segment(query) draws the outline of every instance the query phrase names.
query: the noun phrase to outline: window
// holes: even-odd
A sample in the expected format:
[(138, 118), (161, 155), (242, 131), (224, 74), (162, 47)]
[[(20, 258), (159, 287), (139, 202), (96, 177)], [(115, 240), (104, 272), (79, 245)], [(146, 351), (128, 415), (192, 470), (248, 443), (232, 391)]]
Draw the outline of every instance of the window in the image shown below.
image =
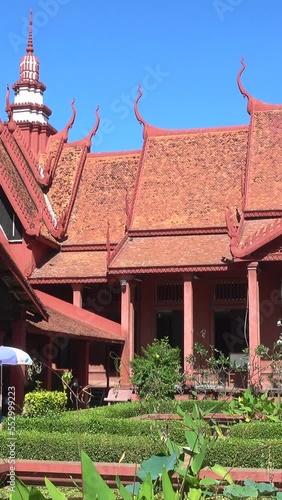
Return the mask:
[(155, 302), (158, 303), (178, 303), (183, 301), (183, 283), (171, 283), (167, 284), (157, 284), (155, 288)]
[(245, 301), (247, 297), (247, 287), (245, 282), (229, 281), (231, 282), (220, 282), (215, 285), (214, 294), (214, 299), (217, 301)]
[(0, 224), (6, 236), (9, 241), (17, 241), (22, 239), (22, 226), (20, 222), (4, 192), (0, 186)]

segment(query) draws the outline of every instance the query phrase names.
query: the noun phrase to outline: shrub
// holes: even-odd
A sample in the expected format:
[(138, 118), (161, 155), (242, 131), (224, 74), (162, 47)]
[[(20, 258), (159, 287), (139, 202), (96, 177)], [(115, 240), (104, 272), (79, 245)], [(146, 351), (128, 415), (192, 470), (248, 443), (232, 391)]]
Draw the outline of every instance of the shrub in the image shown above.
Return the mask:
[(30, 417), (37, 417), (47, 415), (50, 413), (59, 413), (66, 410), (67, 400), (67, 396), (65, 392), (40, 390), (38, 391), (33, 391), (26, 394), (24, 399), (23, 414)]
[(230, 427), (229, 433), (230, 437), (248, 439), (257, 439), (258, 437), (261, 439), (271, 439), (273, 440), (278, 439), (282, 439), (282, 427), (281, 423), (272, 422), (254, 421), (256, 422), (242, 423), (236, 424)]
[(142, 356), (136, 355), (131, 363), (131, 367), (133, 372), (132, 382), (138, 389), (138, 393), (141, 398), (151, 398), (158, 400), (174, 397), (176, 386), (182, 385), (184, 381), (183, 375), (181, 373), (181, 364), (180, 349), (171, 347), (167, 337), (160, 339), (155, 339), (152, 344), (142, 349)]
[[(17, 434), (16, 451), (17, 459), (44, 460), (73, 461), (80, 461), (80, 449), (83, 448), (93, 461), (102, 462), (119, 462), (124, 453), (124, 462), (133, 463), (138, 463), (144, 459), (149, 458), (152, 453), (159, 453), (163, 449), (159, 439), (155, 440), (143, 436), (135, 437), (127, 437), (115, 435), (112, 436), (99, 434), (95, 435), (77, 434), (74, 432), (71, 434), (62, 434), (57, 432), (49, 433), (42, 433), (34, 431), (19, 431)], [(9, 456), (9, 433), (3, 430), (0, 434), (0, 456), (5, 458)]]
[(216, 463), (226, 467), (262, 468), (266, 469), (275, 468), (282, 468), (282, 442), (271, 440), (230, 438), (227, 440), (219, 439), (212, 444), (208, 449), (206, 458), (210, 466), (212, 466)]
[[(167, 436), (179, 444), (185, 444), (185, 428), (183, 421), (175, 420), (147, 421), (149, 420), (115, 419), (96, 417), (92, 413), (80, 412), (75, 420), (71, 411), (55, 418), (51, 416), (28, 418), (21, 416), (17, 416), (16, 425), (17, 432), (24, 431), (36, 431), (40, 433), (47, 433), (58, 432), (61, 434), (68, 434), (78, 433), (96, 435), (98, 434), (128, 436), (146, 436), (154, 439), (158, 439), (162, 436)], [(7, 419), (4, 422), (4, 430), (8, 430)], [(200, 423), (207, 429), (209, 429), (208, 423)]]

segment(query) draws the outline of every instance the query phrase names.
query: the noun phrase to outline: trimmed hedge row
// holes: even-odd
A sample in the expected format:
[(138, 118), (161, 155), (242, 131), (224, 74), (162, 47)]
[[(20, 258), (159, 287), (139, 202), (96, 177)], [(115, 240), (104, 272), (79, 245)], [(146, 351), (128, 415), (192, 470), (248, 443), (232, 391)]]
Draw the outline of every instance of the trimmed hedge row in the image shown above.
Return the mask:
[[(167, 435), (172, 439), (179, 444), (186, 444), (184, 422), (179, 420), (157, 421), (125, 419), (114, 419), (95, 417), (92, 412), (84, 413), (80, 419), (80, 412), (75, 423), (70, 413), (61, 416), (57, 415), (56, 418), (48, 416), (41, 418), (35, 418), (17, 417), (16, 426), (16, 431), (36, 431), (42, 433), (58, 432), (61, 434), (72, 433), (74, 432), (94, 435), (97, 434), (105, 434), (125, 436), (150, 436), (158, 438), (162, 435)], [(207, 433), (210, 429), (208, 423), (198, 423)], [(5, 424), (3, 429), (7, 430), (7, 424)]]
[(123, 403), (117, 403), (113, 405), (98, 407), (94, 409), (85, 411), (95, 411), (95, 414), (100, 416), (112, 418), (126, 418), (153, 413), (176, 413), (178, 407), (180, 407), (183, 411), (192, 412), (195, 406), (195, 404), (205, 412), (213, 412), (217, 413), (226, 411), (229, 405), (229, 401), (201, 400), (197, 401), (193, 400), (182, 400), (178, 401), (174, 400), (163, 400), (154, 402), (146, 401)]
[[(93, 461), (102, 462), (118, 462), (125, 452), (123, 461), (130, 463), (138, 463), (144, 459), (149, 458), (152, 454), (162, 452), (162, 446), (159, 439), (155, 440), (140, 436), (138, 438), (129, 436), (127, 437), (115, 435), (114, 436), (98, 434), (97, 435), (73, 434), (48, 433), (44, 434), (33, 431), (22, 431), (17, 433), (16, 446), (16, 459), (41, 460), (80, 461), (80, 452), (79, 450), (83, 448)], [(10, 434), (6, 431), (1, 431), (0, 436), (0, 456), (5, 458), (10, 455), (9, 440)]]
[(236, 424), (230, 427), (229, 433), (230, 437), (248, 439), (274, 439), (272, 440), (280, 439), (282, 440), (282, 422), (276, 422), (255, 421), (253, 422)]
[[(73, 461), (80, 461), (79, 450), (83, 448), (88, 453), (92, 460), (99, 462), (118, 462), (123, 455), (123, 462), (138, 463), (154, 454), (162, 451), (162, 446), (160, 440), (141, 436), (136, 437), (98, 434), (97, 435), (48, 433), (44, 434), (33, 431), (22, 431), (17, 433), (16, 448), (16, 458), (21, 459)], [(219, 462), (222, 466), (231, 467), (282, 468), (282, 443), (278, 441), (257, 439), (245, 440), (231, 438), (226, 440), (220, 439), (212, 444), (207, 452), (207, 461), (210, 466)], [(10, 452), (9, 443), (10, 434), (3, 430), (0, 434), (0, 457), (8, 457)]]
[(230, 438), (226, 440), (220, 439), (214, 442), (212, 446), (208, 449), (207, 458), (209, 465), (213, 465), (217, 463), (225, 467), (263, 468), (266, 469), (273, 468), (277, 469), (282, 468), (282, 442), (272, 440), (250, 439), (240, 439)]

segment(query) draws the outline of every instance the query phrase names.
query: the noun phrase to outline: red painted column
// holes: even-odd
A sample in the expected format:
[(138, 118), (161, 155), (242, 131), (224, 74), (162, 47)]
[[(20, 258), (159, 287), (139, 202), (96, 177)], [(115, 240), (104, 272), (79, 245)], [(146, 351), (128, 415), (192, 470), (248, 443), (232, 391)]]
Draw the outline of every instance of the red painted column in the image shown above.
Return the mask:
[(121, 294), (121, 331), (123, 338), (124, 336), (125, 341), (121, 357), (121, 387), (128, 387), (131, 385), (130, 380), (130, 366), (129, 362), (133, 359), (134, 353), (134, 307), (132, 293), (132, 284), (128, 281), (123, 279), (121, 282), (122, 293)]
[(84, 387), (84, 386), (88, 385), (89, 373), (89, 357), (90, 345), (90, 341), (84, 340), (80, 342), (79, 347), (79, 356), (81, 357), (81, 361), (79, 364), (78, 368), (78, 372), (79, 384)]
[(83, 285), (78, 283), (79, 284), (75, 283), (76, 284), (72, 284), (73, 294), (73, 305), (82, 308), (82, 297)]
[(184, 282), (183, 284), (184, 288), (183, 292), (184, 304), (184, 344), (183, 349), (184, 363), (183, 365), (187, 373), (191, 372), (191, 366), (186, 361), (187, 357), (193, 354), (193, 347), (194, 343), (193, 332), (194, 325), (193, 324), (193, 277), (188, 275), (184, 277)]
[[(22, 408), (24, 398), (25, 382), (25, 366), (11, 366), (10, 373), (10, 386), (15, 386), (15, 398), (16, 412), (20, 412)], [(11, 322), (12, 332), (12, 346), (19, 348), (25, 351), (26, 349), (26, 313), (24, 309), (22, 309), (21, 314), (21, 318), (18, 320), (14, 320)]]
[(259, 295), (258, 270), (258, 262), (254, 262), (248, 265), (248, 283), (249, 305), (249, 358), (250, 368), (249, 379), (251, 385), (258, 385), (259, 381), (260, 371), (260, 358), (256, 356), (255, 351), (256, 347), (260, 344), (260, 318)]

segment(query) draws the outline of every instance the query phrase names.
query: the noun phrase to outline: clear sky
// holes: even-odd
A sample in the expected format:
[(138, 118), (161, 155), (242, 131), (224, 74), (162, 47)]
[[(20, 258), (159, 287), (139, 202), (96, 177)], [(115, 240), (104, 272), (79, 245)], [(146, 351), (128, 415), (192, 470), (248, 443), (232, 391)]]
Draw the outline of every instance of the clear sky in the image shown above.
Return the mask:
[(29, 9), (33, 8), (35, 53), (41, 62), (40, 79), (46, 85), (45, 102), (53, 111), (50, 121), (55, 128), (62, 129), (70, 116), (70, 101), (76, 97), (77, 117), (69, 139), (76, 140), (86, 136), (94, 124), (94, 109), (99, 103), (102, 122), (97, 136), (93, 142), (92, 151), (105, 151), (139, 149), (142, 144), (142, 130), (134, 115), (133, 104), (139, 82), (143, 85), (144, 95), (139, 108), (146, 121), (159, 127), (180, 129), (245, 124), (249, 122), (245, 101), (238, 90), (236, 82), (241, 56), (245, 56), (247, 66), (242, 82), (252, 95), (267, 102), (282, 103), (282, 0), (149, 0), (137, 1), (131, 0), (11, 0), (1, 5), (0, 36), (1, 69), (0, 78), (1, 101), (0, 116), (5, 119), (5, 87), (8, 82), (12, 84), (18, 79), (20, 58), (25, 54)]

